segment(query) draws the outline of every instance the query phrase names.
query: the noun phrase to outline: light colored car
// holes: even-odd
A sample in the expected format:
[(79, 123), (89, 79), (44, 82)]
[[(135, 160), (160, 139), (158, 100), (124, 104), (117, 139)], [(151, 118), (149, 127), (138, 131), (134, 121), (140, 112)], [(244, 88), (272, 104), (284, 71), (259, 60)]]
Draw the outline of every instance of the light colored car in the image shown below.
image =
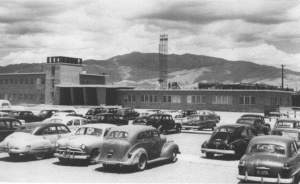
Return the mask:
[(35, 123), (28, 123), (23, 125), (16, 129), (14, 133), (11, 134), (3, 140), (0, 144), (0, 151), (8, 153), (12, 158), (18, 157), (20, 154), (25, 155), (32, 155), (39, 160), (44, 158), (47, 154), (51, 156), (55, 151), (55, 144), (57, 140), (67, 137), (71, 136), (71, 133), (67, 126), (61, 123), (48, 123), (39, 122)]
[(117, 125), (109, 124), (89, 124), (85, 125), (78, 129), (74, 136), (67, 138), (58, 140), (56, 144), (57, 151), (54, 155), (63, 163), (65, 163), (68, 161), (81, 159), (86, 160), (92, 164), (96, 162), (96, 159), (99, 155), (103, 142), (104, 138), (109, 130)]
[[(10, 113), (4, 112), (0, 112), (0, 117), (6, 117), (10, 118), (8, 117), (13, 118), (13, 117)], [(19, 119), (18, 119), (21, 123), (22, 124), (26, 123), (25, 122), (25, 120)]]
[(150, 109), (144, 112), (141, 112), (139, 116), (140, 117), (145, 116), (149, 116), (156, 113), (161, 113), (161, 110), (155, 109)]
[(87, 124), (87, 119), (81, 117), (71, 116), (55, 116), (57, 117), (52, 117), (45, 120), (42, 122), (58, 123), (62, 123), (68, 126), (72, 133), (75, 133), (79, 127), (80, 128), (82, 126)]

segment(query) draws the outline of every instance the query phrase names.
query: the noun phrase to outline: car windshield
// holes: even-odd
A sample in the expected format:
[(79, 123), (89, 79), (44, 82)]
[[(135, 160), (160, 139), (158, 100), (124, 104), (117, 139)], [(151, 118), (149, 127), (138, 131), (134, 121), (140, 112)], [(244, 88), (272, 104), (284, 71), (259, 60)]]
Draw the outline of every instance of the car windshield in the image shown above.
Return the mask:
[(36, 127), (32, 127), (28, 126), (30, 127), (20, 127), (15, 130), (15, 132), (20, 132), (27, 133), (31, 134), (35, 128)]
[(101, 136), (103, 131), (102, 129), (90, 127), (82, 127), (84, 128), (80, 128), (76, 131), (75, 135), (88, 135)]
[(252, 153), (267, 153), (278, 154), (285, 155), (285, 148), (283, 146), (274, 144), (260, 143), (262, 144), (255, 144), (251, 146), (249, 152)]
[(293, 122), (286, 122), (280, 121), (282, 122), (277, 122), (274, 127), (282, 127), (293, 128)]
[(150, 116), (149, 119), (153, 119), (157, 120), (161, 119), (161, 116)]
[(127, 138), (128, 134), (127, 132), (121, 131), (114, 131), (110, 133), (109, 136), (109, 137), (114, 138)]
[(237, 121), (237, 124), (241, 124), (252, 125), (254, 124), (254, 120), (248, 119), (241, 119)]

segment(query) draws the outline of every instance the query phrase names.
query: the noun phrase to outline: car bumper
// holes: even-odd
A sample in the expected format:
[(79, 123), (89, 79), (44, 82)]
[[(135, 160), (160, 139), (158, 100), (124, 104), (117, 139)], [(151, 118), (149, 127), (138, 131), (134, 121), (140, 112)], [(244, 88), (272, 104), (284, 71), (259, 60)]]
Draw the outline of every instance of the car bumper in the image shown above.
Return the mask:
[(214, 149), (202, 148), (200, 149), (202, 153), (206, 153), (207, 152), (212, 153), (227, 154), (235, 154), (235, 151), (233, 150), (222, 150)]
[(254, 176), (242, 175), (238, 175), (237, 178), (238, 179), (246, 181), (260, 182), (264, 183), (262, 182), (275, 183), (293, 183), (294, 179), (294, 177), (290, 178), (280, 178), (280, 176), (277, 178), (272, 178), (264, 177)]
[(106, 160), (102, 160), (97, 162), (100, 163), (107, 165), (121, 165), (125, 166), (136, 165), (132, 162), (130, 162), (126, 161), (128, 162), (116, 161)]
[(204, 126), (194, 125), (182, 125), (182, 129), (197, 129), (204, 128)]
[(77, 155), (70, 153), (72, 154), (59, 153), (55, 153), (54, 156), (58, 158), (70, 159), (74, 160), (72, 159), (77, 160), (77, 159), (80, 160), (89, 160), (90, 158), (90, 156), (88, 155)]
[(4, 146), (0, 147), (0, 152), (10, 153), (21, 154), (33, 154), (42, 152), (46, 152), (50, 149), (46, 148), (34, 148), (26, 147), (25, 149), (21, 149), (14, 147), (7, 147)]

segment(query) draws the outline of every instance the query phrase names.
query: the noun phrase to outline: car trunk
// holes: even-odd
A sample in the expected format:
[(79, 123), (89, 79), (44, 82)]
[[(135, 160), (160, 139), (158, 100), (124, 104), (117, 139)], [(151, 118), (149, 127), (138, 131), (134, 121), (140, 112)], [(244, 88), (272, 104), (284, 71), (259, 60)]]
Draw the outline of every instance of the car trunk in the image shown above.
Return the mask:
[(232, 133), (222, 132), (216, 132), (218, 133), (214, 133), (211, 137), (207, 145), (207, 148), (212, 149), (227, 149), (228, 147), (228, 142), (229, 144), (233, 136), (233, 134)]
[(109, 140), (105, 140), (104, 145), (103, 143), (100, 159), (101, 161), (105, 161), (120, 162), (125, 155), (129, 148), (129, 144), (128, 141), (124, 140), (116, 139), (107, 139)]

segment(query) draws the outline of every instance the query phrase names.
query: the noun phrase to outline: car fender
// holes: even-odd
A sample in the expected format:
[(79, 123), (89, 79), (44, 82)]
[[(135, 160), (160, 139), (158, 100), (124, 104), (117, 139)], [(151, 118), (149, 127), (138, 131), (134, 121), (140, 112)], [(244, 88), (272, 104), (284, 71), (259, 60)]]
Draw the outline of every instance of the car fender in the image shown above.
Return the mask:
[(45, 151), (54, 151), (53, 146), (49, 140), (45, 139), (41, 138), (43, 139), (34, 139), (30, 141), (27, 145), (30, 145), (31, 146), (31, 150), (39, 150), (41, 149)]
[(138, 164), (140, 156), (143, 154), (145, 154), (147, 158), (148, 161), (148, 156), (147, 151), (143, 148), (139, 148), (135, 150), (130, 154), (132, 154), (133, 162), (134, 166), (136, 164)]
[(175, 147), (176, 148), (178, 152), (176, 153), (180, 153), (178, 145), (173, 142), (169, 142), (165, 143), (161, 151), (161, 157), (171, 157), (172, 155), (172, 151)]
[(180, 127), (182, 127), (181, 123), (176, 123), (176, 124), (175, 128)]

